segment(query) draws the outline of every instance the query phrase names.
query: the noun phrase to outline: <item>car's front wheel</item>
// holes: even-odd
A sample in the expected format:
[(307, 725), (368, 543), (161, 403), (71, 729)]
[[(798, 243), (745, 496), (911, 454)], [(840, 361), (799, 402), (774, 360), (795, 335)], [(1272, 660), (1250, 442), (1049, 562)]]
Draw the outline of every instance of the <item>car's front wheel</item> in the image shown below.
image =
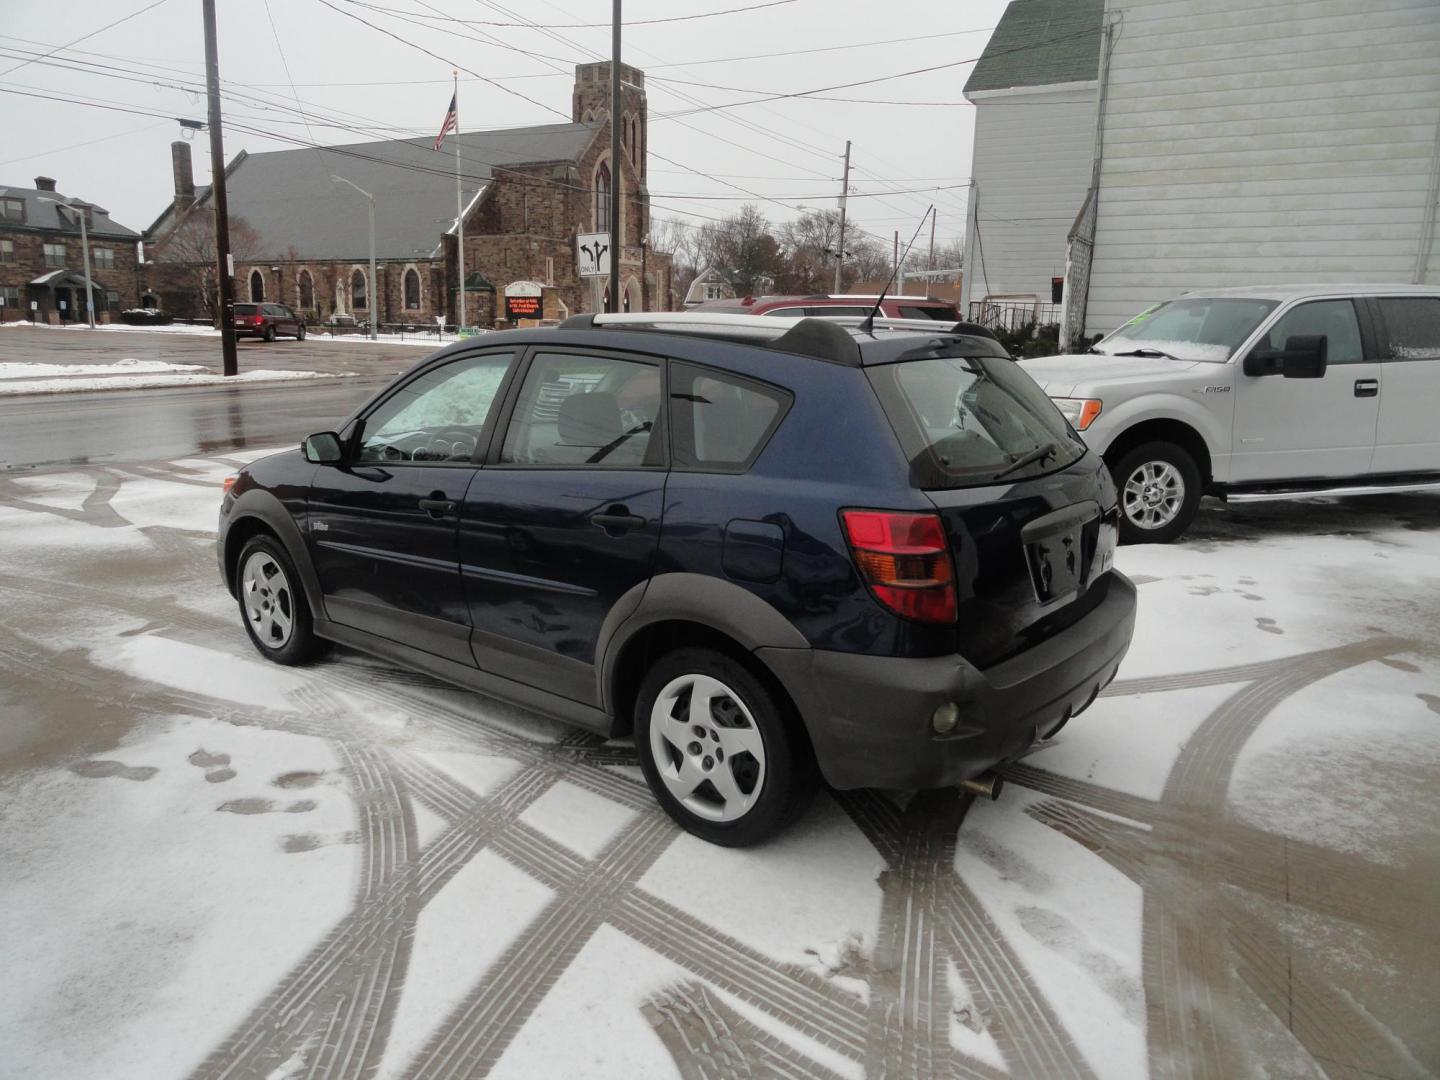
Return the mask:
[(1168, 543), (1182, 534), (1195, 518), (1202, 492), (1200, 472), (1193, 455), (1174, 443), (1155, 441), (1138, 446), (1125, 453), (1111, 468), (1120, 501), (1120, 542), (1125, 543)]
[(781, 829), (803, 809), (817, 785), (811, 752), (787, 714), (788, 707), (745, 666), (723, 653), (703, 648), (683, 648), (663, 656), (646, 675), (636, 702), (635, 741), (646, 779), (661, 806), (686, 830), (717, 845), (738, 847), (757, 844)]
[(328, 643), (314, 634), (309, 606), (293, 564), (279, 542), (270, 536), (262, 534), (251, 538), (242, 549), (237, 564), (239, 575), (237, 593), (240, 612), (250, 639), (259, 652), (268, 659), (284, 665), (300, 665), (316, 659), (328, 649)]

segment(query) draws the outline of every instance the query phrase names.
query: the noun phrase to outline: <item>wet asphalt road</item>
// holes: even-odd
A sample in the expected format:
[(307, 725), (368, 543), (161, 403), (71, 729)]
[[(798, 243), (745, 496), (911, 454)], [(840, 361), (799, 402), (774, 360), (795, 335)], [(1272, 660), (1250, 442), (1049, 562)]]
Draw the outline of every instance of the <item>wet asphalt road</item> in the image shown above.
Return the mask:
[[(48, 466), (159, 460), (296, 441), (313, 432), (330, 429), (396, 374), (427, 357), (433, 349), (422, 345), (315, 336), (303, 342), (242, 340), (238, 344), (239, 371), (296, 370), (352, 375), (342, 380), (214, 387), (209, 386), (0, 397), (0, 471)], [(123, 358), (202, 366), (218, 375), (222, 367), (218, 337), (183, 334), (9, 327), (0, 336), (0, 363), (111, 364)]]
[(278, 445), (299, 440), (312, 432), (331, 429), (388, 380), (380, 376), (308, 383), (59, 394), (0, 398), (0, 469), (11, 470), (63, 464), (76, 465), (177, 458), (226, 450)]

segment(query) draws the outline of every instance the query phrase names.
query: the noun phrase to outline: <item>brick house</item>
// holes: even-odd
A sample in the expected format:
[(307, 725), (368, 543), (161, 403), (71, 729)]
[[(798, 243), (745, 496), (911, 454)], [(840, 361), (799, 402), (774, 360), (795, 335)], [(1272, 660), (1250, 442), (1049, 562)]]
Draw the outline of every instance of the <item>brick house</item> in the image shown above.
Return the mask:
[[(318, 323), (340, 313), (368, 322), (372, 301), (380, 323), (455, 323), (458, 295), (454, 134), (437, 153), (428, 137), (237, 155), (226, 168), (236, 299), (286, 303)], [(606, 282), (577, 276), (577, 234), (606, 231), (616, 183), (623, 241), (620, 262), (624, 306), (633, 311), (673, 307), (670, 256), (648, 250), (649, 197), (646, 185), (647, 110), (643, 72), (623, 66), (622, 158), (617, 169), (610, 160), (609, 63), (578, 64), (572, 100), (572, 122), (460, 134), (463, 197), (466, 323), (479, 326), (514, 325), (506, 316), (524, 311), (549, 320), (601, 307)], [(147, 231), (147, 286), (173, 314), (198, 314), (197, 287), (183, 265), (197, 253), (186, 232), (208, 235), (210, 189), (194, 186), (189, 143), (172, 144), (175, 189), (172, 202)], [(377, 283), (369, 282), (368, 201), (338, 176), (373, 195), (375, 204)]]
[[(124, 308), (137, 306), (137, 232), (111, 220), (108, 211), (99, 206), (58, 194), (53, 178), (36, 176), (33, 188), (0, 185), (0, 322), (25, 320), (57, 323), (86, 320), (86, 285), (80, 226), (76, 214), (84, 212), (90, 249), (92, 283), (97, 322), (108, 322)], [(74, 208), (74, 213), (59, 209), (61, 204)]]

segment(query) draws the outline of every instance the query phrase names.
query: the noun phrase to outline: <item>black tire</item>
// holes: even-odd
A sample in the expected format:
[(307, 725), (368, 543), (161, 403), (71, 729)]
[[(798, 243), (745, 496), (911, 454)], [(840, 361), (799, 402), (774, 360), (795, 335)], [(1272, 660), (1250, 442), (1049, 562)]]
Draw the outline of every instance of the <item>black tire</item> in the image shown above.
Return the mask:
[(1135, 446), (1110, 466), (1120, 504), (1119, 541), (1124, 544), (1145, 543), (1169, 543), (1184, 533), (1196, 515), (1202, 493), (1202, 480), (1196, 460), (1187, 450), (1173, 443), (1156, 441)]
[[(667, 654), (654, 663), (642, 682), (636, 702), (634, 737), (642, 769), (657, 801), (683, 829), (711, 843), (728, 847), (747, 847), (762, 842), (788, 825), (806, 807), (818, 785), (813, 753), (791, 708), (743, 664), (718, 651), (690, 646)], [(695, 770), (718, 755), (712, 766), (703, 766), (710, 777), (719, 778), (722, 767), (751, 805), (733, 820), (718, 820), (694, 811), (676, 796), (662, 777), (652, 738), (652, 713), (662, 693), (672, 684), (695, 676), (719, 681), (726, 700), (714, 699), (710, 713), (715, 750), (695, 740), (704, 755), (691, 758)], [(748, 730), (747, 711), (763, 747), (763, 763), (740, 750), (726, 763), (719, 733), (729, 728)], [(662, 752), (670, 758), (665, 764), (673, 773), (686, 751), (662, 739)], [(704, 780), (693, 800), (708, 804)], [(749, 775), (754, 785), (745, 792), (743, 780)], [(687, 697), (676, 702), (678, 711), (686, 708)]]
[(274, 325), (267, 325), (263, 334), (263, 340), (268, 343), (273, 343), (276, 339), (276, 331)]
[[(242, 621), (253, 645), (267, 659), (286, 666), (306, 665), (328, 652), (331, 643), (314, 635), (312, 617), (302, 582), (282, 544), (269, 534), (258, 534), (244, 544), (236, 564), (236, 595)], [(265, 574), (270, 590), (267, 594), (261, 588), (253, 592), (246, 574), (252, 559), (256, 560), (256, 571), (263, 570), (266, 560), (278, 569), (283, 589), (277, 586), (275, 577)], [(273, 615), (274, 610), (289, 619), (288, 634), (281, 640), (274, 631), (280, 620)], [(266, 612), (254, 613), (253, 606), (273, 604), (270, 623), (265, 621)]]
[(305, 340), (307, 331), (305, 324), (301, 323), (297, 330), (296, 338), (299, 342)]

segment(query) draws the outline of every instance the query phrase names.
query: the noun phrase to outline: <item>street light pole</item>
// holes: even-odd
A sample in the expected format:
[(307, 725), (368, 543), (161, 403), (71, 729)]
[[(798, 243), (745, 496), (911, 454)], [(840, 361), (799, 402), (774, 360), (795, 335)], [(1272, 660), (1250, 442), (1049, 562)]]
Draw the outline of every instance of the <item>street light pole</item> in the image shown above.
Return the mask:
[(95, 326), (95, 313), (90, 254), (88, 243), (87, 221), (84, 209), (56, 199), (49, 199), (42, 196), (39, 200), (53, 203), (60, 209), (71, 211), (78, 220), (81, 233), (83, 264), (86, 283), (86, 292), (88, 324), (92, 330)]
[(378, 340), (376, 312), (377, 287), (376, 274), (375, 229), (375, 208), (373, 195), (347, 179), (331, 173), (332, 181), (346, 184), (364, 196), (368, 200), (369, 218), (369, 286), (367, 300), (371, 340)]
[(612, 50), (610, 75), (611, 175), (609, 237), (611, 261), (609, 271), (610, 302), (607, 309), (611, 313), (623, 311), (620, 297), (620, 261), (623, 238), (620, 226), (620, 211), (623, 204), (623, 172), (621, 156), (621, 125), (622, 121), (621, 68), (622, 0), (613, 0), (612, 17)]

